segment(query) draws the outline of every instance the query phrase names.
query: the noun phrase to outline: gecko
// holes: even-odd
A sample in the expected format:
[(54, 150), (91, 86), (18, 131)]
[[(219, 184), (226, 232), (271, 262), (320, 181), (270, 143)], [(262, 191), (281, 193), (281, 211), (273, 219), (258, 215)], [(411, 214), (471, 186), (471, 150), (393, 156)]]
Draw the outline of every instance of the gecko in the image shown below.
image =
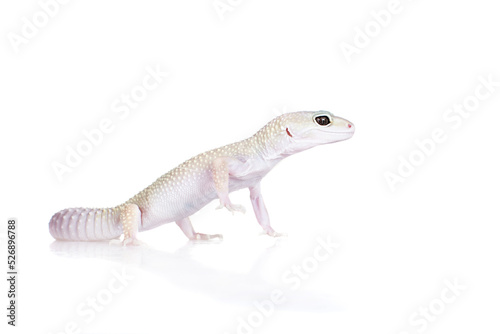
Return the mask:
[(286, 157), (317, 146), (342, 141), (352, 137), (355, 130), (353, 123), (340, 117), (334, 116), (330, 111), (302, 111), (285, 113), (273, 119), (252, 136), (246, 139), (199, 154), (186, 161), (168, 172), (124, 203), (112, 208), (71, 208), (62, 210), (54, 214), (49, 223), (50, 234), (57, 240), (84, 241), (113, 240), (123, 236), (122, 241), (115, 240), (124, 245), (134, 245), (143, 244), (137, 239), (138, 232), (152, 229), (166, 223), (175, 222), (188, 239), (195, 240), (223, 239), (220, 234), (206, 234), (195, 232), (190, 220), (191, 216), (217, 198), (220, 204), (217, 209), (224, 208), (232, 212), (245, 212), (245, 207), (231, 202), (229, 194), (239, 189), (248, 188), (250, 192), (250, 199), (257, 221), (267, 235), (276, 237), (282, 235), (271, 228), (269, 216), (261, 192), (261, 181), (268, 172)]

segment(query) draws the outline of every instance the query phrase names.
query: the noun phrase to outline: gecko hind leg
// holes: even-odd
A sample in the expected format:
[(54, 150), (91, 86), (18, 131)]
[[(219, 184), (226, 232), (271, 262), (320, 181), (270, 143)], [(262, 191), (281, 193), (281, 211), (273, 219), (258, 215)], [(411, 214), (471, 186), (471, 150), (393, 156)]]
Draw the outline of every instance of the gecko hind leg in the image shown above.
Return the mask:
[(137, 239), (138, 229), (141, 222), (142, 214), (139, 208), (136, 204), (127, 204), (121, 209), (120, 216), (120, 222), (122, 225), (124, 238), (123, 241), (113, 240), (110, 242), (113, 244), (118, 243), (124, 246), (131, 245), (136, 246), (144, 244)]
[(186, 236), (191, 240), (206, 240), (219, 239), (223, 239), (222, 235), (220, 234), (204, 234), (195, 232), (193, 227), (189, 218), (184, 218), (182, 219), (176, 222), (176, 223), (181, 229)]
[(234, 204), (229, 200), (229, 175), (236, 175), (243, 172), (247, 167), (235, 158), (220, 157), (213, 160), (212, 165), (212, 177), (220, 203), (220, 205), (215, 209), (227, 208), (234, 216), (234, 212), (240, 212), (245, 213), (245, 209), (242, 205)]

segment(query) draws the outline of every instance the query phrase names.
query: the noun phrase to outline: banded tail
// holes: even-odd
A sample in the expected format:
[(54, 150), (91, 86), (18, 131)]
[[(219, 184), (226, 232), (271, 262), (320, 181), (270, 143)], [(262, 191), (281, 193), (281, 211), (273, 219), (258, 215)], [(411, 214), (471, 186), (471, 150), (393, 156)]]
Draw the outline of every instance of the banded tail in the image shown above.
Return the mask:
[(116, 207), (114, 208), (99, 209), (81, 208), (72, 208), (62, 210), (53, 215), (49, 223), (49, 231), (54, 238), (60, 240), (85, 241), (109, 240), (119, 237), (123, 232), (123, 228), (120, 222), (120, 208)]

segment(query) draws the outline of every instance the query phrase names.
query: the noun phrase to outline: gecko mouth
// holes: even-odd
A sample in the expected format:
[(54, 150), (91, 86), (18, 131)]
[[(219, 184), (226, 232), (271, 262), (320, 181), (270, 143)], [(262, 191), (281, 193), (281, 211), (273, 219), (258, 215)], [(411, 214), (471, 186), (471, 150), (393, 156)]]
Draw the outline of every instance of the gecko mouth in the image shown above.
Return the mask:
[(330, 134), (340, 135), (349, 134), (353, 134), (356, 132), (352, 130), (350, 131), (343, 131), (335, 132), (320, 130), (318, 131), (324, 132)]

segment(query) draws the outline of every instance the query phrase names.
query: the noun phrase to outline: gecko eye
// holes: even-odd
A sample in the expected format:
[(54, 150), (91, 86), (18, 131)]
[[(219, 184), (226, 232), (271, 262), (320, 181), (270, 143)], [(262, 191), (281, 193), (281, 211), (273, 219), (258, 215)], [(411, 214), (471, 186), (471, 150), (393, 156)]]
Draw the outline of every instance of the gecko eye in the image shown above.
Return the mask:
[(317, 116), (315, 119), (315, 121), (318, 125), (323, 126), (325, 126), (331, 123), (329, 117), (327, 116)]

